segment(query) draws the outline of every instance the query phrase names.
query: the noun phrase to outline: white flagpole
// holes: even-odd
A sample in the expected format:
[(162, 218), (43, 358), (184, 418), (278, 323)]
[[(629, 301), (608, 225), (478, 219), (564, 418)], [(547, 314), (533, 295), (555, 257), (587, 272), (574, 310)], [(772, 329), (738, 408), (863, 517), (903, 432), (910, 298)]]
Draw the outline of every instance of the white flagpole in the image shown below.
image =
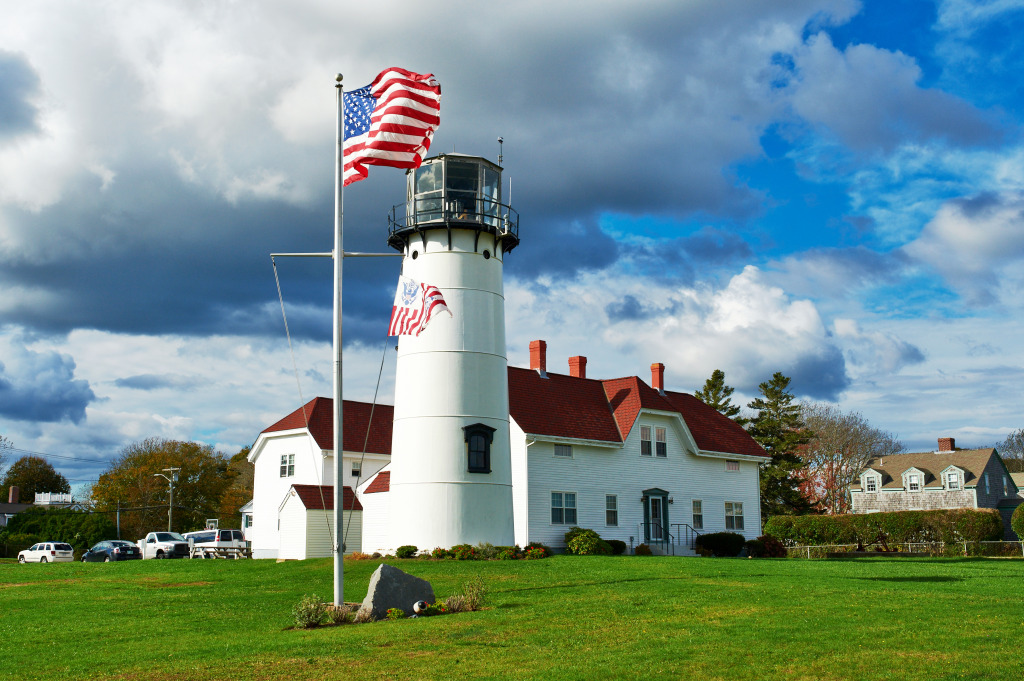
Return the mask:
[(344, 254), (343, 247), (343, 215), (344, 125), (343, 76), (339, 73), (336, 77), (337, 105), (337, 128), (334, 261), (333, 345), (334, 363), (333, 390), (334, 417), (333, 422), (333, 452), (335, 476), (334, 485), (334, 606), (340, 606), (344, 604), (343, 583), (343, 566), (342, 513), (344, 500), (343, 489), (343, 411), (342, 388), (342, 275)]

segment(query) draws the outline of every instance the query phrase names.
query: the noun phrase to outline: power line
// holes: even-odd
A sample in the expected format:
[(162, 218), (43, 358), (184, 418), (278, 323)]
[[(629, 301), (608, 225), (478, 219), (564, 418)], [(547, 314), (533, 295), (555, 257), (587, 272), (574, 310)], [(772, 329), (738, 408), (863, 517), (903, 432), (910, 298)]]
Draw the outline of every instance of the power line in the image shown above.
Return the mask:
[(91, 463), (99, 463), (110, 464), (110, 459), (96, 459), (66, 455), (52, 454), (27, 450), (15, 447), (9, 447), (0, 450), (0, 454), (6, 451), (19, 452), (24, 454), (52, 458)]

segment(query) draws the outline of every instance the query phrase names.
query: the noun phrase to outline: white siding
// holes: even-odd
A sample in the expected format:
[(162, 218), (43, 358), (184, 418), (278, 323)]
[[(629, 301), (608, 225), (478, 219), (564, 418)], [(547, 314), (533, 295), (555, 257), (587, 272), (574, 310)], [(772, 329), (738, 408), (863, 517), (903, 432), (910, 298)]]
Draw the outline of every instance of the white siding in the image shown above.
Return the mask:
[(280, 509), (279, 516), (280, 525), (278, 555), (279, 559), (299, 560), (307, 558), (307, 542), (306, 538), (307, 512), (305, 507), (297, 495), (289, 494)]
[[(281, 539), (278, 532), (277, 514), (280, 503), (292, 484), (334, 485), (334, 456), (321, 450), (306, 429), (260, 434), (249, 458), (254, 464), (253, 525), (249, 533), (254, 558), (277, 558)], [(389, 463), (390, 457), (384, 454), (366, 454), (344, 451), (343, 456), (344, 485), (354, 488), (355, 479), (351, 474), (351, 463), (362, 460), (361, 477), (364, 481)], [(295, 454), (294, 476), (280, 478), (280, 459), (282, 454)]]
[(510, 433), (511, 467), (513, 490), (513, 512), (514, 536), (516, 544), (523, 546), (529, 542), (529, 522), (528, 505), (529, 479), (527, 470), (528, 452), (529, 447), (524, 432), (510, 416)]
[[(757, 462), (740, 461), (740, 471), (727, 473), (725, 459), (698, 456), (687, 450), (694, 448), (680, 418), (642, 412), (622, 448), (608, 448), (574, 444), (572, 458), (554, 457), (554, 443), (539, 441), (528, 448), (528, 541), (539, 541), (554, 547), (564, 547), (564, 534), (571, 524), (551, 524), (550, 495), (552, 491), (575, 492), (577, 496), (577, 526), (596, 530), (604, 539), (618, 539), (635, 545), (643, 541), (643, 515), (642, 491), (658, 487), (666, 491), (673, 502), (667, 506), (671, 533), (678, 533), (673, 524), (691, 524), (691, 499), (703, 500), (704, 533), (725, 531), (725, 501), (742, 503), (744, 512), (744, 537), (754, 538), (760, 534), (760, 521)], [(640, 430), (642, 426), (666, 427), (667, 457), (640, 456)], [(617, 495), (618, 526), (606, 526), (605, 495)]]
[[(278, 510), (292, 484), (324, 484), (324, 456), (314, 440), (305, 429), (260, 435), (250, 457), (254, 465), (253, 522), (251, 530), (253, 557), (258, 558), (276, 558), (281, 543), (278, 528)], [(280, 457), (285, 454), (295, 454), (294, 476), (280, 477)]]
[[(363, 508), (361, 543), (363, 552), (371, 554), (375, 552), (386, 554), (393, 553), (396, 547), (391, 545), (389, 536), (390, 520), (389, 508), (390, 492), (380, 492), (369, 494), (363, 492), (373, 481), (371, 477), (362, 484), (358, 494), (359, 500)], [(428, 547), (418, 547), (424, 549)]]

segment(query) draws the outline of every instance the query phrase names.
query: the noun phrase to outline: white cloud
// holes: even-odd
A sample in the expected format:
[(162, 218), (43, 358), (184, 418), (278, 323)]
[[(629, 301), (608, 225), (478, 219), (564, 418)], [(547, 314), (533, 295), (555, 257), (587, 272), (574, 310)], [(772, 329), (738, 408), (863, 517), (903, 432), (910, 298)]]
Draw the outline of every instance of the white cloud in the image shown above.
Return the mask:
[(1024, 276), (1021, 265), (1024, 260), (1024, 193), (989, 194), (947, 202), (926, 226), (918, 238), (907, 244), (904, 250), (912, 257), (928, 265), (973, 304), (987, 304), (1000, 301), (1019, 309), (1019, 295), (1024, 289)]

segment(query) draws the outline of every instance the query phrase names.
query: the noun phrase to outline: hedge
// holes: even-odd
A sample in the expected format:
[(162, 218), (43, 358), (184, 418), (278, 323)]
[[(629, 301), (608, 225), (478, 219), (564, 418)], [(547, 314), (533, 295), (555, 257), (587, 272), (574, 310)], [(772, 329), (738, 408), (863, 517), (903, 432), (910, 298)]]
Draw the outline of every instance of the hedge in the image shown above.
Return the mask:
[(718, 532), (696, 536), (695, 549), (698, 554), (703, 555), (709, 554), (718, 557), (736, 557), (743, 548), (745, 540), (742, 535), (732, 532)]
[(1011, 517), (1011, 528), (1018, 536), (1024, 542), (1024, 502), (1017, 507)]
[(764, 532), (779, 539), (789, 546), (807, 545), (870, 544), (884, 534), (886, 542), (956, 542), (999, 541), (1003, 535), (1003, 524), (999, 512), (994, 509), (945, 509), (928, 511), (908, 511), (866, 514), (789, 516), (773, 516), (764, 524)]

